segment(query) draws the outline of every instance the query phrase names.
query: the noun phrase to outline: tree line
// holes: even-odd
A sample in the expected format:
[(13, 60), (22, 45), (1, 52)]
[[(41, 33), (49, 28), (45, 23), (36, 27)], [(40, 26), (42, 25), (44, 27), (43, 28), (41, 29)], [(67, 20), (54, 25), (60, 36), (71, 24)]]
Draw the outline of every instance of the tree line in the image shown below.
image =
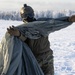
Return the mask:
[[(75, 11), (70, 10), (68, 11), (55, 12), (53, 11), (47, 10), (49, 11), (45, 11), (35, 12), (35, 18), (38, 18), (36, 19), (41, 18), (45, 18), (43, 17), (50, 18), (55, 18), (67, 16), (67, 15), (70, 16), (74, 14), (75, 14)], [(8, 12), (9, 11), (6, 12), (0, 11), (0, 19), (5, 20), (14, 20), (21, 21), (22, 20), (19, 12), (14, 11)]]

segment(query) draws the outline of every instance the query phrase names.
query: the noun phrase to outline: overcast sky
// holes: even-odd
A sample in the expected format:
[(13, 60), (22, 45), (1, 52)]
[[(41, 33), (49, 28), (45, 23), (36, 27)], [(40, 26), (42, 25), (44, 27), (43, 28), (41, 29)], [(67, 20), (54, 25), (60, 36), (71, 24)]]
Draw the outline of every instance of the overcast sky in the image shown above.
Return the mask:
[(15, 10), (20, 10), (20, 9), (23, 5), (25, 3), (33, 7), (35, 11), (41, 11), (44, 10), (42, 11), (49, 10), (64, 10), (68, 9), (66, 10), (72, 9), (70, 10), (75, 10), (75, 0), (0, 0), (0, 10), (6, 10), (4, 11)]

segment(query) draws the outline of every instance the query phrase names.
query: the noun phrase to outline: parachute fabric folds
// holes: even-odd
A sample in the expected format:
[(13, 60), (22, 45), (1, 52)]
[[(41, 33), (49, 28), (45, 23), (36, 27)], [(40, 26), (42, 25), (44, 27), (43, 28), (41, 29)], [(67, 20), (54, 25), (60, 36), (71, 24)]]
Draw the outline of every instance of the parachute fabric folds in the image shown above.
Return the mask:
[[(2, 75), (6, 74), (4, 75), (44, 75), (41, 69), (38, 64), (38, 63), (33, 54), (31, 51), (31, 50), (26, 43), (22, 42), (21, 40), (16, 37), (10, 36), (8, 38), (8, 34), (7, 32), (2, 42), (2, 47), (0, 48), (2, 48), (0, 52), (1, 56), (4, 56), (1, 58), (0, 59), (1, 62), (2, 60), (2, 63), (0, 62), (0, 70), (1, 68), (0, 74)], [(1, 53), (2, 51), (2, 55)], [(2, 68), (1, 66), (2, 65)]]

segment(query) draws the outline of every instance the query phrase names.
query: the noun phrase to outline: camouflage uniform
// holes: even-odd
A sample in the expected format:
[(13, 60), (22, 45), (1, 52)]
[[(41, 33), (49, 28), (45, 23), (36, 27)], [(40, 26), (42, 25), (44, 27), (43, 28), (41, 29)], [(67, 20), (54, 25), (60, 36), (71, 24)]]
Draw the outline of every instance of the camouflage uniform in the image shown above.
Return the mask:
[[(25, 44), (26, 42), (32, 51), (39, 64), (43, 71), (45, 75), (54, 75), (54, 71), (53, 60), (53, 52), (50, 48), (50, 44), (48, 40), (48, 35), (46, 36), (42, 36), (38, 39), (31, 39), (27, 38), (26, 40), (24, 38), (23, 42), (25, 40)], [(48, 18), (43, 18), (36, 20), (39, 21), (46, 21), (50, 23), (50, 26), (49, 23), (45, 30), (47, 30), (47, 32), (50, 31), (49, 33), (55, 31), (66, 27), (71, 24), (68, 19), (70, 18), (68, 17), (65, 17), (61, 18), (54, 19)], [(34, 10), (29, 6), (28, 6), (25, 4), (20, 13), (23, 20), (24, 22), (28, 21), (26, 22), (31, 22), (35, 21), (34, 16)], [(51, 20), (52, 21), (47, 21), (47, 20)], [(48, 29), (49, 26), (49, 31)], [(45, 31), (44, 33), (46, 34)], [(51, 26), (52, 24), (52, 28)]]
[(36, 59), (38, 62), (45, 75), (54, 75), (54, 71), (53, 60), (53, 52), (50, 48), (50, 44), (48, 40), (48, 37), (42, 37), (38, 39), (28, 39), (28, 37), (26, 41), (25, 41), (31, 49), (33, 53), (36, 58)]

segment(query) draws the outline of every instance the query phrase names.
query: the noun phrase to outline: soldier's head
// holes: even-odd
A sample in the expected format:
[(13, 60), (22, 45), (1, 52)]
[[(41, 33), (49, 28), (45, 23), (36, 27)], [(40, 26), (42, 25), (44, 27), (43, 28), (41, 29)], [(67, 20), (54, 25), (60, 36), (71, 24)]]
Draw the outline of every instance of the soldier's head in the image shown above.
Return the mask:
[(22, 16), (23, 21), (31, 22), (34, 18), (34, 12), (33, 8), (27, 5), (27, 4), (23, 4), (25, 5), (21, 8), (20, 12), (21, 18)]

